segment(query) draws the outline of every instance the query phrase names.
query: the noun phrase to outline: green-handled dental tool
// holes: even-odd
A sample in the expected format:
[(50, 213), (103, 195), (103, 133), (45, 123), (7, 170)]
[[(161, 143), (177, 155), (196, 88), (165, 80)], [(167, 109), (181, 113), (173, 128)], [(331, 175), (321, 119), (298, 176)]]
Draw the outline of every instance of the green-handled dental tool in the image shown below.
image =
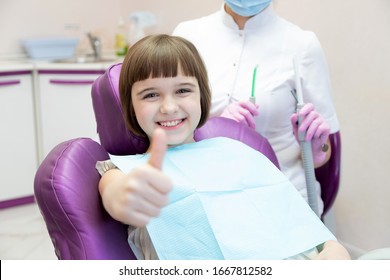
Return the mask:
[(252, 84), (252, 88), (251, 95), (249, 99), (249, 101), (253, 103), (254, 104), (256, 104), (255, 90), (256, 78), (257, 71), (258, 65), (256, 65), (253, 72)]

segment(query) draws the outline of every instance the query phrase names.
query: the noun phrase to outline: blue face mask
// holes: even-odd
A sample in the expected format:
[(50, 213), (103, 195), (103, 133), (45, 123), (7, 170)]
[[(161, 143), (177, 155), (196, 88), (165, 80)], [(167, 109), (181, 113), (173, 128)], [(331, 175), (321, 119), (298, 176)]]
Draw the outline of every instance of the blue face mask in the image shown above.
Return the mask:
[(272, 1), (273, 0), (225, 0), (225, 3), (230, 7), (233, 12), (237, 14), (245, 17), (252, 16), (256, 15), (269, 5)]

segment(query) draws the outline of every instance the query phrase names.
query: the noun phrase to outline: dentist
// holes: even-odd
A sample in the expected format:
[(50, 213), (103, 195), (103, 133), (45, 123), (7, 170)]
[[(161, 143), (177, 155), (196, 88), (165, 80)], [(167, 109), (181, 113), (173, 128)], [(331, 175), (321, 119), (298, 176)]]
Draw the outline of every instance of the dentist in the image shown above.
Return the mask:
[[(201, 18), (181, 23), (174, 29), (174, 35), (183, 37), (194, 43), (204, 60), (209, 74), (212, 91), (212, 103), (211, 116), (222, 116), (242, 122), (255, 129), (269, 140), (277, 156), (282, 171), (296, 187), (303, 197), (307, 200), (306, 185), (300, 145), (296, 138), (297, 128), (296, 100), (291, 92), (295, 90), (293, 58), (298, 56), (304, 102), (307, 103), (300, 112), (304, 120), (300, 129), (307, 131), (306, 141), (311, 141), (315, 167), (320, 167), (330, 159), (331, 149), (325, 149), (329, 134), (339, 131), (339, 124), (332, 101), (330, 81), (325, 57), (319, 41), (313, 32), (305, 31), (275, 14), (272, 8), (271, 0), (225, 0), (219, 11)], [(248, 102), (252, 89), (252, 73), (258, 64), (255, 91), (256, 103)], [(319, 213), (323, 212), (323, 203), (321, 199), (319, 182), (317, 182), (318, 203)]]

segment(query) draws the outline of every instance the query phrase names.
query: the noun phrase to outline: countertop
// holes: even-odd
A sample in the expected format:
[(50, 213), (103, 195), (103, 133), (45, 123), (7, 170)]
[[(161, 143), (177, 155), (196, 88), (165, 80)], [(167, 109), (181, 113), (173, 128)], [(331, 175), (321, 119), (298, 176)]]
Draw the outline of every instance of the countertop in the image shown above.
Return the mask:
[(104, 70), (113, 65), (122, 62), (124, 58), (114, 58), (110, 59), (105, 59), (104, 61), (94, 62), (85, 62), (67, 61), (63, 62), (49, 61), (33, 61), (26, 59), (0, 59), (0, 71), (5, 72), (24, 71), (29, 70), (33, 71), (34, 70)]
[(34, 68), (34, 64), (30, 62), (22, 60), (0, 60), (0, 71), (3, 72), (23, 71), (28, 70), (33, 70)]

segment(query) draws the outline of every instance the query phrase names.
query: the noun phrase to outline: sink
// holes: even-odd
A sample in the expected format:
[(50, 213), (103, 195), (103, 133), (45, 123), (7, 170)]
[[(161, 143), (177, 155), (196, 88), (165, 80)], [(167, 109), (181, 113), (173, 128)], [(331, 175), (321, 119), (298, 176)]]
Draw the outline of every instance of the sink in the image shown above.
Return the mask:
[(105, 57), (101, 58), (89, 57), (72, 57), (74, 58), (56, 60), (52, 62), (59, 63), (76, 63), (80, 64), (89, 63), (110, 63), (119, 62), (120, 59), (116, 57)]

